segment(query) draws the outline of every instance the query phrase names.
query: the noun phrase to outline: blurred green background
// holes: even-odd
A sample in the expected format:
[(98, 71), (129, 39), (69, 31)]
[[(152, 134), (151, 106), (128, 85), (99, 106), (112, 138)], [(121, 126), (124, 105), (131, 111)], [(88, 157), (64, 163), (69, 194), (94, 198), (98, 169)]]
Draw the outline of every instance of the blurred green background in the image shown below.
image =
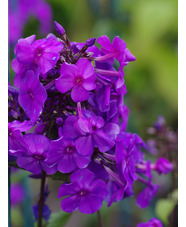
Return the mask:
[[(108, 35), (112, 40), (117, 34), (127, 43), (127, 47), (136, 58), (136, 61), (131, 63), (124, 68), (125, 74), (125, 80), (128, 92), (125, 97), (125, 103), (130, 109), (130, 115), (129, 119), (128, 130), (132, 132), (137, 132), (145, 141), (147, 137), (146, 129), (154, 122), (159, 114), (164, 116), (168, 125), (177, 130), (178, 106), (178, 45), (177, 41), (178, 35), (178, 0), (97, 0), (46, 0), (51, 5), (53, 13), (53, 19), (62, 24), (65, 29), (67, 34), (71, 41), (84, 42), (91, 37), (98, 37), (102, 35)], [(135, 204), (134, 199), (125, 199), (127, 200), (114, 205), (110, 208), (103, 208), (102, 213), (107, 227), (112, 226), (124, 227), (129, 225), (134, 226), (140, 221), (147, 221), (154, 215), (158, 216), (154, 209), (155, 205), (152, 203), (151, 207), (141, 211)], [(74, 219), (77, 225), (72, 225), (71, 222), (66, 226), (83, 226), (82, 220), (86, 220), (89, 227), (97, 226), (96, 215), (91, 216), (79, 214), (74, 214)], [(38, 22), (33, 18), (31, 18), (25, 28), (24, 33), (24, 37), (37, 33)], [(165, 181), (168, 186), (170, 184), (169, 179), (162, 177), (161, 182)], [(60, 200), (56, 206), (60, 209)], [(78, 225), (78, 219), (81, 219), (81, 224)], [(50, 31), (55, 33), (54, 28)], [(38, 35), (37, 38), (43, 37)]]

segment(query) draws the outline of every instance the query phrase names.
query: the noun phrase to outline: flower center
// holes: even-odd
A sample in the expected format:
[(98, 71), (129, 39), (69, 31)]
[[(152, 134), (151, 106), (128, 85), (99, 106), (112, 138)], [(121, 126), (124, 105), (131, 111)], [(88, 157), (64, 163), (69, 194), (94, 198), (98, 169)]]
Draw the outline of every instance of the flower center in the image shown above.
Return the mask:
[(88, 191), (87, 191), (83, 189), (83, 191), (82, 189), (79, 193), (80, 196), (84, 196), (88, 194)]
[(43, 49), (41, 48), (37, 48), (36, 52), (36, 56), (39, 57), (42, 55), (43, 51)]
[(75, 147), (70, 145), (70, 146), (67, 147), (66, 150), (67, 153), (73, 153), (75, 151)]
[(45, 157), (43, 155), (35, 154), (34, 153), (33, 158), (40, 161), (45, 159)]
[(13, 134), (12, 130), (10, 129), (8, 129), (8, 132), (9, 136), (12, 136)]
[(97, 129), (97, 128), (94, 124), (92, 127), (93, 132), (94, 131), (98, 130)]
[(81, 85), (83, 83), (83, 79), (82, 76), (79, 76), (75, 78), (75, 84), (77, 85)]

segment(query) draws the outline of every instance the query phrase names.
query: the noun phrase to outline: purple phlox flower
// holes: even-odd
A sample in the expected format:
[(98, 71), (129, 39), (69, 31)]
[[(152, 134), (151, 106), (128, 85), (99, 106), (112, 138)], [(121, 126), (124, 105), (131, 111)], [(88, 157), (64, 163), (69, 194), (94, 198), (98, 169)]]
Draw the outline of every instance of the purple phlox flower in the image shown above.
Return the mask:
[(20, 62), (24, 64), (28, 64), (35, 63), (40, 69), (42, 74), (44, 74), (55, 66), (60, 56), (59, 53), (62, 49), (63, 48), (63, 44), (56, 39), (58, 38), (50, 37), (49, 38), (37, 40), (32, 43), (28, 42), (28, 40), (24, 39), (20, 39), (16, 45), (15, 49), (15, 53), (18, 60)]
[(173, 170), (173, 166), (172, 165), (166, 158), (161, 157), (153, 164), (152, 169), (158, 172), (158, 174), (167, 174)]
[[(48, 222), (50, 217), (51, 211), (48, 206), (49, 205), (44, 204), (43, 207), (42, 214), (42, 218), (47, 222)], [(34, 215), (34, 221), (36, 222), (39, 216), (39, 206), (40, 205), (36, 204), (32, 206), (32, 210)]]
[(9, 151), (12, 155), (16, 155), (17, 153), (22, 152), (24, 143), (23, 140), (22, 136), (22, 132), (25, 132), (29, 130), (34, 125), (31, 122), (27, 121), (20, 122), (16, 120), (12, 122), (9, 122), (8, 125), (8, 141)]
[[(33, 70), (34, 72), (39, 74), (40, 72), (39, 68), (38, 67), (34, 62), (28, 63), (25, 64), (25, 62), (23, 63), (18, 60), (18, 58), (15, 58), (11, 63), (11, 65), (15, 73), (14, 84), (16, 87), (20, 87), (20, 86), (25, 75), (27, 70)], [(15, 48), (15, 54), (17, 53), (16, 49), (19, 43), (22, 43), (21, 49), (23, 49), (23, 50), (19, 51), (19, 55), (20, 53), (21, 57), (24, 57), (25, 54), (24, 53), (24, 47), (28, 45), (28, 46), (33, 44), (34, 40), (35, 42), (36, 35), (32, 35), (24, 39), (20, 39), (19, 38), (18, 43)], [(29, 54), (30, 49), (29, 48), (27, 54)]]
[(35, 174), (40, 174), (42, 169), (48, 174), (52, 174), (56, 172), (57, 171), (56, 164), (56, 163), (51, 164), (50, 156), (49, 147), (50, 142), (48, 138), (42, 135), (34, 134), (29, 133), (31, 134), (25, 134), (23, 137), (24, 142), (26, 145), (26, 151), (22, 152), (19, 156), (18, 154), (17, 162), (18, 166), (27, 170)]
[(59, 139), (51, 142), (50, 144), (50, 148), (49, 148), (51, 153), (50, 158), (51, 163), (57, 163), (57, 170), (63, 173), (69, 173), (79, 169), (80, 168), (81, 169), (87, 167), (90, 161), (90, 156), (83, 156), (78, 153), (75, 147), (74, 142), (73, 140), (67, 140), (67, 139), (63, 137)]
[(116, 162), (119, 166), (120, 169), (121, 167), (121, 172), (123, 175), (123, 176), (127, 181), (130, 187), (133, 183), (137, 178), (135, 172), (135, 164), (143, 161), (143, 155), (140, 150), (140, 146), (143, 146), (144, 144), (140, 137), (138, 135), (129, 133), (121, 133), (123, 134), (119, 134), (116, 140), (116, 147), (115, 154)]
[(108, 167), (104, 166), (105, 169), (109, 175), (110, 178), (108, 182), (107, 183), (108, 191), (109, 193), (106, 199), (105, 199), (108, 204), (108, 207), (111, 206), (112, 203), (115, 202), (122, 200), (124, 198), (125, 192), (128, 186), (128, 183), (121, 173), (121, 169), (118, 165), (117, 171), (115, 172)]
[(154, 122), (154, 126), (157, 130), (161, 130), (165, 125), (166, 123), (164, 117), (161, 115), (159, 115), (157, 121)]
[(38, 120), (39, 117), (44, 106), (44, 102), (45, 102), (47, 98), (47, 94), (45, 89), (41, 83), (40, 83), (38, 75), (34, 74), (34, 72), (30, 70), (28, 71), (27, 71), (23, 81), (20, 88), (20, 93), (18, 98), (20, 106), (22, 107), (27, 115), (30, 119), (30, 120), (34, 122), (34, 121)]
[(70, 176), (71, 183), (69, 184), (64, 184), (60, 186), (58, 194), (58, 199), (59, 197), (68, 196), (62, 200), (61, 205), (62, 210), (66, 212), (72, 212), (78, 209), (80, 212), (84, 213), (91, 214), (95, 212), (101, 208), (103, 200), (105, 199), (108, 193), (107, 191), (107, 187), (104, 181), (99, 179), (95, 179), (95, 174), (90, 171), (87, 169), (82, 169), (77, 171)]
[(144, 209), (145, 208), (148, 206), (149, 206), (150, 202), (156, 194), (159, 188), (159, 185), (155, 185), (150, 182), (146, 182), (147, 185), (145, 189), (138, 194), (137, 199), (137, 204), (140, 208)]
[[(101, 152), (105, 152), (109, 150), (113, 147), (115, 143), (113, 139), (110, 138), (116, 137), (114, 135), (119, 133), (119, 126), (111, 123), (106, 126), (104, 126), (104, 122), (103, 118), (96, 116), (88, 119), (83, 118), (83, 117), (78, 120), (78, 125), (80, 130), (81, 136), (75, 141), (75, 145), (78, 152), (83, 155), (92, 155), (94, 150), (94, 147), (98, 147), (99, 151)], [(106, 127), (108, 135), (105, 133), (106, 129), (104, 132), (104, 127)]]
[[(108, 37), (109, 36), (104, 35), (102, 36), (100, 36), (97, 40), (98, 43), (102, 46), (101, 51), (106, 55), (102, 57), (101, 58), (100, 56), (100, 60), (106, 60), (110, 58), (115, 58), (121, 63), (125, 62), (134, 61), (135, 59), (135, 58), (126, 47), (127, 47), (126, 43), (121, 39), (117, 36), (114, 38), (112, 44), (110, 41)], [(99, 59), (95, 59), (95, 60), (99, 60)]]
[(20, 88), (21, 84), (24, 79), (25, 75), (28, 70), (30, 70), (34, 71), (35, 74), (39, 74), (40, 72), (40, 70), (36, 64), (32, 63), (28, 64), (24, 64), (18, 61), (18, 59), (17, 58), (12, 61), (11, 65), (15, 73), (14, 82), (14, 86)]
[(59, 52), (63, 49), (63, 44), (57, 40), (56, 36), (48, 37), (48, 38), (35, 41), (32, 46), (33, 46), (34, 50), (34, 60), (41, 70), (42, 74), (44, 74), (55, 66), (60, 56)]
[(157, 146), (157, 144), (156, 140), (152, 139), (150, 139), (146, 141), (147, 149), (148, 152), (155, 155), (158, 154), (158, 150), (156, 146)]
[(22, 184), (18, 184), (19, 183), (15, 184), (12, 184), (10, 190), (10, 196), (11, 206), (15, 206), (19, 204), (23, 201), (24, 197), (24, 190), (22, 186), (20, 185)]
[(34, 59), (34, 50), (32, 46), (33, 42), (34, 43), (36, 37), (37, 36), (34, 35), (30, 36), (24, 39), (22, 38), (18, 40), (18, 42), (15, 47), (14, 51), (18, 61), (23, 64), (33, 63)]
[(72, 89), (71, 94), (71, 96), (74, 102), (81, 102), (87, 100), (89, 96), (89, 91), (93, 90), (95, 87), (95, 77), (94, 68), (91, 63), (91, 62), (85, 59), (81, 59), (75, 64), (77, 65), (72, 65), (65, 63), (62, 64), (60, 74), (61, 75), (55, 82), (56, 87), (61, 93), (65, 93), (71, 89)]
[(163, 225), (160, 220), (156, 219), (157, 218), (153, 218), (148, 221), (150, 222), (145, 222), (147, 223), (143, 222), (138, 224), (137, 227), (163, 227)]

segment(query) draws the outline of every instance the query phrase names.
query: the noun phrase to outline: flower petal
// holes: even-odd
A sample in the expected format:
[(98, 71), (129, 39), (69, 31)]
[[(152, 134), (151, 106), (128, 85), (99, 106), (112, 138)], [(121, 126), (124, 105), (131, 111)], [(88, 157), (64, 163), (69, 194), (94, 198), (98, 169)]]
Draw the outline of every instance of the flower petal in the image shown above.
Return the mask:
[(105, 152), (109, 150), (114, 146), (115, 142), (108, 137), (103, 131), (99, 130), (94, 134), (93, 133), (93, 138), (96, 146), (99, 148), (100, 152)]
[(72, 196), (65, 198), (61, 201), (61, 207), (63, 211), (70, 213), (76, 210), (78, 206), (79, 200), (80, 199), (78, 195), (73, 195), (75, 196)]
[(74, 102), (81, 102), (87, 100), (89, 96), (89, 92), (82, 87), (83, 86), (77, 85), (73, 87), (71, 94), (71, 96)]
[(75, 146), (79, 154), (86, 156), (91, 156), (93, 153), (94, 147), (92, 137), (90, 134), (89, 136), (79, 137), (75, 142)]
[(80, 212), (88, 214), (91, 214), (95, 212), (101, 208), (102, 206), (102, 201), (100, 201), (96, 195), (89, 195), (85, 196), (82, 196), (79, 202), (79, 206), (78, 207)]
[(90, 61), (89, 61), (86, 59), (80, 59), (76, 64), (77, 68), (78, 66), (78, 71), (79, 75), (80, 75), (85, 79), (92, 77), (94, 74), (94, 68)]

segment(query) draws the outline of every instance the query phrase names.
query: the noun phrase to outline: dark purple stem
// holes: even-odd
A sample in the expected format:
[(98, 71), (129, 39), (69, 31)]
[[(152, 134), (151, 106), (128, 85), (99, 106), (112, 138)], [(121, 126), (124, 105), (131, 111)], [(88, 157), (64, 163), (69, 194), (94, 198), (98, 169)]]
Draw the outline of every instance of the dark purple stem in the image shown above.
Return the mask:
[(100, 211), (98, 209), (97, 214), (99, 227), (103, 227), (103, 225)]
[(38, 227), (42, 227), (42, 216), (44, 201), (44, 194), (45, 184), (46, 176), (46, 172), (42, 170), (41, 184), (40, 193), (40, 197), (38, 205), (39, 205), (39, 209), (38, 222)]

